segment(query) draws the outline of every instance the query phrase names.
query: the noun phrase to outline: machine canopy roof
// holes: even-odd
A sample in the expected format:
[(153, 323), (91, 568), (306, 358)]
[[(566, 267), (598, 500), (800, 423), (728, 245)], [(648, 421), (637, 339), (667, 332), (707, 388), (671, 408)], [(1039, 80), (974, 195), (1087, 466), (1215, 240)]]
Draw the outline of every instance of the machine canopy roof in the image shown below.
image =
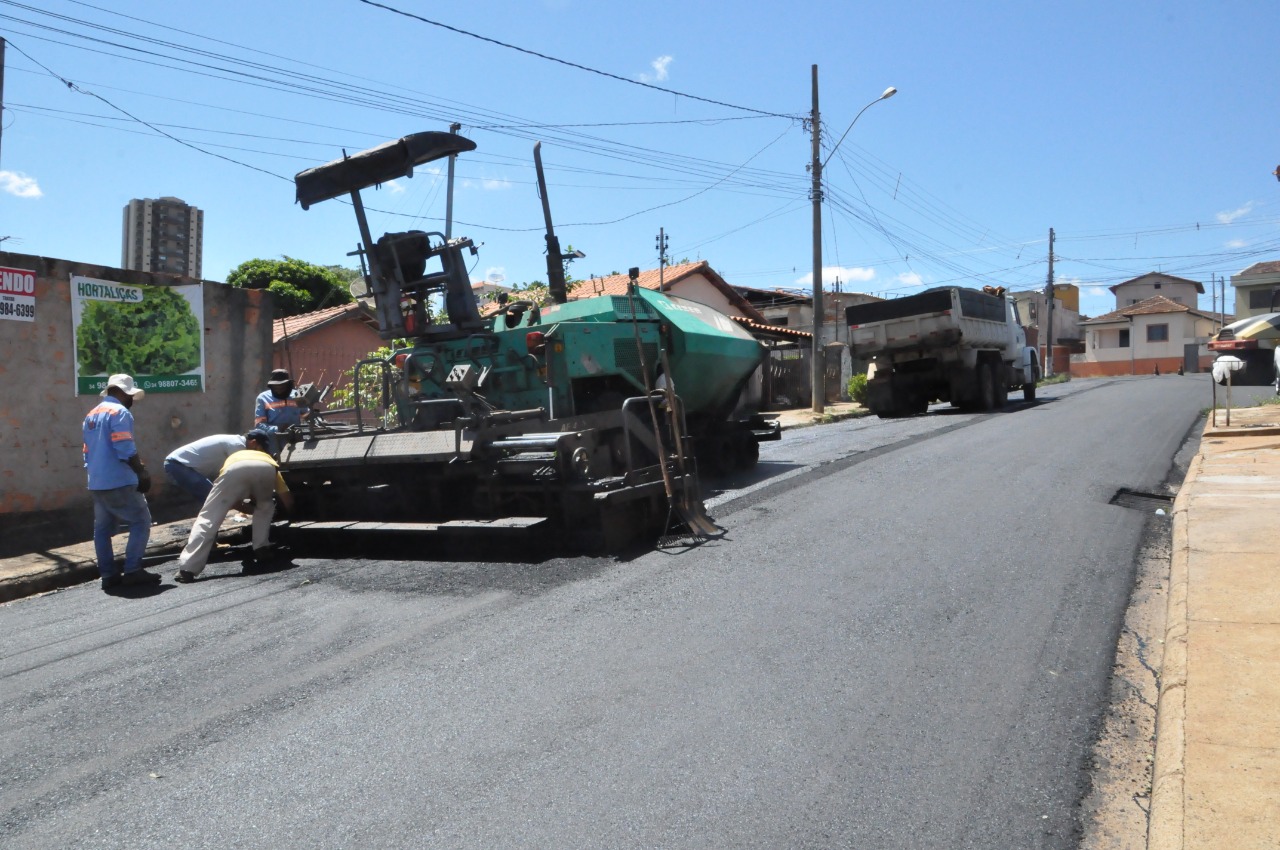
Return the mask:
[(474, 141), (452, 133), (432, 131), (412, 134), (344, 158), (300, 172), (295, 176), (296, 198), (305, 211), (313, 204), (398, 178), (412, 175), (413, 169), (417, 166), (455, 154), (472, 151), (477, 147)]

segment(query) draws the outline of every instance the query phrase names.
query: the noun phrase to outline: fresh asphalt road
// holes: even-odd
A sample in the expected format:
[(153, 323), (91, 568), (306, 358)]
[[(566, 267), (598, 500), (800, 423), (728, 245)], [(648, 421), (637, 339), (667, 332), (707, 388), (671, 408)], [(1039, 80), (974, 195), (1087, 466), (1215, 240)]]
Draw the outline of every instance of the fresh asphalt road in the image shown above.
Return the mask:
[(747, 847), (990, 848), (1074, 847), (1092, 736), (1147, 514), (1107, 504), (1119, 487), (1159, 491), (1175, 453), (1210, 396), (1203, 375), (1076, 382), (1044, 390), (1042, 402), (990, 415), (932, 413), (900, 421), (857, 420), (790, 432), (766, 451), (760, 474), (720, 484), (712, 503), (728, 537), (679, 554), (652, 552), (628, 559), (558, 558), (522, 563), (306, 558), (281, 573), (242, 578), (229, 563), (212, 565), (205, 581), (134, 598), (106, 596), (93, 584), (0, 606), (0, 842), (6, 848), (448, 847), (667, 848)]

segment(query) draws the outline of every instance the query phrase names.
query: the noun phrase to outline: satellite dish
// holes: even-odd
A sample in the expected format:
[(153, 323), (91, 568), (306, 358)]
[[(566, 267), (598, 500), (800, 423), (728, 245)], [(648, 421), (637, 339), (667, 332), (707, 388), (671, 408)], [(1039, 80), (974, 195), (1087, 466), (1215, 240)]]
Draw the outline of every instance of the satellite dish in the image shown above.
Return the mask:
[(492, 272), (487, 275), (487, 280), (490, 284), (499, 285), (503, 283), (506, 279), (504, 274), (497, 272)]
[(362, 277), (351, 282), (348, 287), (350, 293), (354, 298), (359, 299), (367, 297), (371, 294), (366, 281)]

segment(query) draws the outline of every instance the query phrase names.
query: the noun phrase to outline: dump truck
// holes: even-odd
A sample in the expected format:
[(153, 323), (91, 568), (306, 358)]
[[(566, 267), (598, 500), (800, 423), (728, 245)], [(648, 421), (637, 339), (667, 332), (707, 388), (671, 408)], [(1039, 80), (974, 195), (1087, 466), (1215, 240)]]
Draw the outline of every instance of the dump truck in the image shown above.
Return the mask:
[(965, 409), (988, 411), (1005, 406), (1010, 390), (1021, 390), (1026, 401), (1033, 401), (1040, 374), (1038, 352), (1026, 344), (1026, 333), (1018, 321), (1014, 303), (999, 289), (987, 292), (961, 287), (940, 287), (906, 297), (851, 306), (846, 309), (851, 358), (868, 364), (867, 406), (882, 419), (924, 413), (932, 401), (944, 401)]
[(1242, 364), (1232, 361), (1230, 368), (1215, 367), (1212, 374), (1219, 383), (1226, 384), (1229, 371), (1232, 384), (1262, 386), (1275, 382), (1280, 393), (1280, 312), (1272, 312), (1240, 319), (1221, 328), (1208, 344), (1208, 348), (1219, 355), (1237, 358)]
[(361, 235), (360, 257), (382, 337), (393, 342), (393, 354), (357, 363), (354, 404), (289, 430), (280, 468), (295, 498), (290, 533), (356, 531), (393, 533), (536, 534), (584, 551), (613, 551), (645, 537), (699, 539), (719, 533), (699, 499), (699, 464), (725, 471), (749, 467), (757, 461), (760, 441), (779, 439), (778, 426), (739, 406), (742, 391), (761, 360), (761, 346), (745, 329), (708, 306), (639, 287), (635, 268), (627, 293), (568, 300), (562, 255), (551, 224), (539, 148), (534, 151), (546, 218), (550, 304), (506, 299), (488, 316), (480, 312), (467, 271), (479, 249), (471, 239), (415, 230), (372, 237), (360, 193), (367, 187), (408, 176), (424, 163), (476, 149), (475, 143), (454, 133), (421, 132), (297, 174), (297, 199), (304, 209), (334, 197), (350, 199)]

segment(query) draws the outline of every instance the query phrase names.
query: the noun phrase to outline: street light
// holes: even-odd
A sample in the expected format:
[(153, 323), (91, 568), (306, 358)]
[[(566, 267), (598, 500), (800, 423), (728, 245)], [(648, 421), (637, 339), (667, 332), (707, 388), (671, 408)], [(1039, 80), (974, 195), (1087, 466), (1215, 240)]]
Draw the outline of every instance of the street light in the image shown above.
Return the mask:
[(876, 103), (896, 95), (898, 90), (894, 87), (890, 86), (876, 99), (869, 103), (861, 109), (833, 147), (831, 151), (823, 162), (821, 167), (825, 168), (828, 162), (856, 122), (866, 110)]
[(825, 360), (822, 347), (821, 334), (825, 309), (822, 284), (821, 212), (822, 198), (822, 185), (821, 178), (823, 169), (863, 113), (873, 105), (896, 94), (898, 90), (891, 86), (857, 113), (828, 155), (826, 160), (821, 159), (820, 146), (820, 115), (818, 105), (818, 65), (812, 65), (812, 109), (811, 120), (812, 142), (813, 260), (813, 333), (811, 354), (812, 366), (811, 373), (812, 413), (821, 414), (825, 411)]

